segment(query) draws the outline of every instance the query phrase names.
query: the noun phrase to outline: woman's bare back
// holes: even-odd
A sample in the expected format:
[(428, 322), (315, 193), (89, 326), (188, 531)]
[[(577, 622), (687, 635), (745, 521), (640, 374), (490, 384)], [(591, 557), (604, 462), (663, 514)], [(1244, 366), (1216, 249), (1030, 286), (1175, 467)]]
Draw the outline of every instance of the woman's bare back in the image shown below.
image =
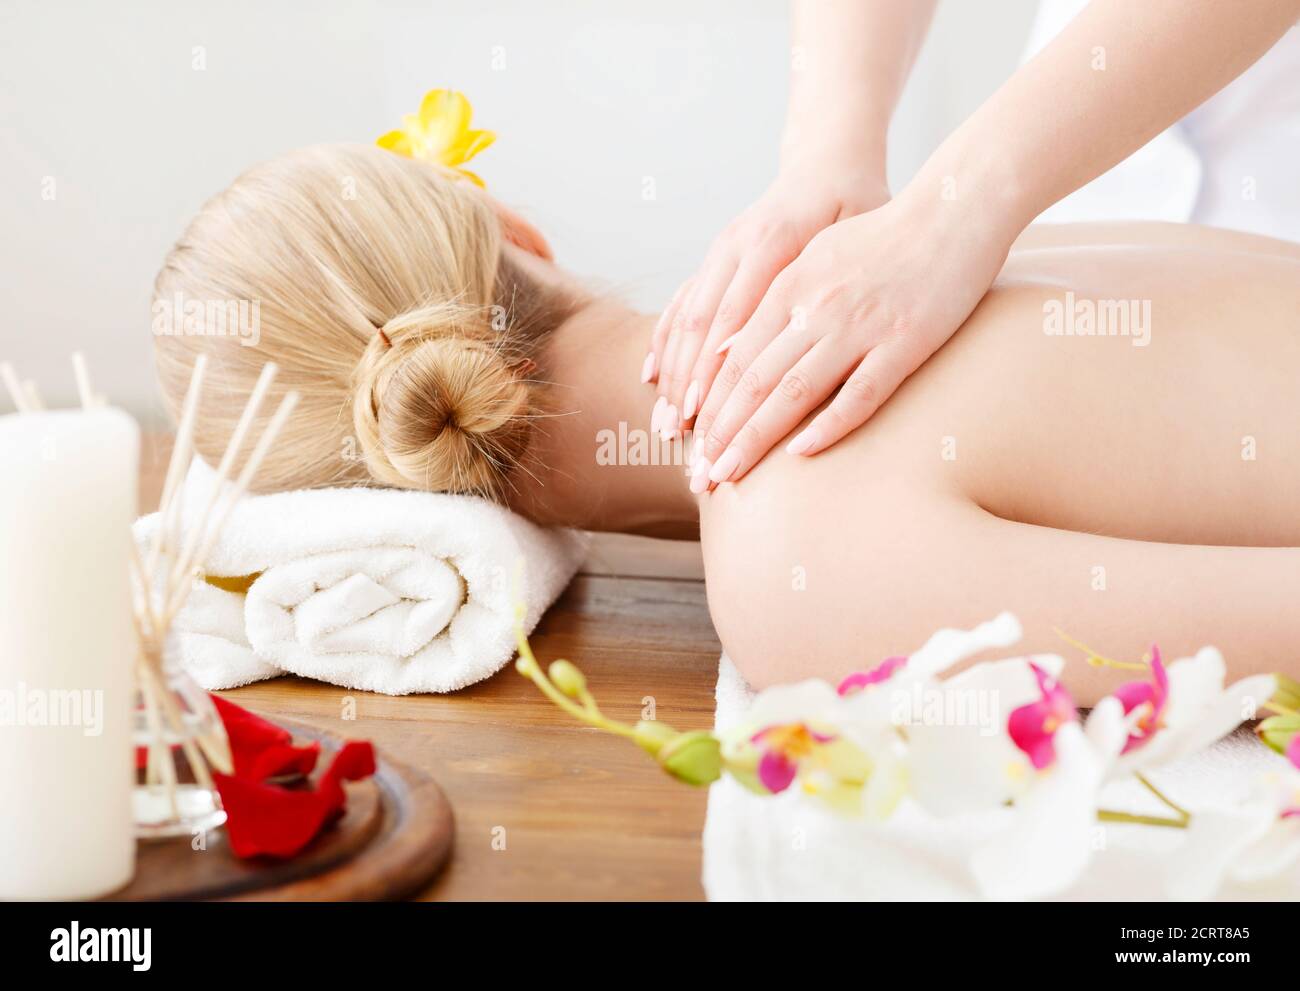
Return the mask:
[[(715, 621), (730, 652), (753, 654), (753, 680), (781, 680), (804, 673), (836, 674), (876, 656), (914, 648), (934, 626), (972, 624), (1006, 607), (1021, 613), (1034, 649), (1062, 649), (1049, 626), (1108, 637), (1116, 649), (1140, 650), (1151, 639), (1181, 638), (1190, 648), (1209, 642), (1278, 659), (1300, 633), (1276, 617), (1248, 636), (1245, 627), (1268, 619), (1276, 581), (1300, 588), (1300, 487), (1300, 247), (1255, 236), (1175, 225), (1090, 225), (1032, 230), (1018, 243), (993, 289), (957, 334), (861, 430), (818, 458), (797, 459), (777, 450), (738, 484), (722, 487), (702, 502), (701, 523)], [(1215, 596), (1216, 574), (1239, 587)]]

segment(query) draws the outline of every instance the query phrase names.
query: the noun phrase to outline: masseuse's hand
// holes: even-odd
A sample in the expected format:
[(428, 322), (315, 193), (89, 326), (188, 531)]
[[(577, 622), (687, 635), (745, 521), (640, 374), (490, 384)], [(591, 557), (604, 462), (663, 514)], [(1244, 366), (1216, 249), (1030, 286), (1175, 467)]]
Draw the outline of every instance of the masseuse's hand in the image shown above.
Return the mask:
[[(734, 241), (678, 301), (691, 315), (717, 308), (728, 318), (745, 311), (766, 278), (762, 302), (733, 341), (695, 421), (698, 460), (690, 487), (699, 492), (702, 479), (737, 479), (834, 391), (834, 399), (788, 446), (793, 452), (814, 455), (865, 421), (900, 384), (953, 333), (989, 287), (1016, 236), (1043, 210), (1121, 161), (1241, 74), (1296, 24), (1300, 0), (1243, 0), (1233, 5), (1204, 0), (1092, 0), (1052, 42), (1022, 67), (943, 142), (898, 198), (868, 213), (842, 220), (813, 237), (795, 261), (776, 274), (777, 250), (761, 254), (767, 266), (740, 267), (755, 250)], [(864, 137), (871, 156), (844, 160), (881, 163), (886, 124), (933, 9), (933, 3), (863, 3), (858, 0), (805, 0), (794, 5), (794, 40), (802, 68), (794, 73), (787, 129), (815, 124), (821, 134)], [(664, 353), (662, 391), (677, 396), (685, 373), (675, 353)], [(696, 319), (684, 348), (690, 354), (705, 325)], [(710, 340), (726, 336), (716, 320), (708, 324)], [(827, 223), (824, 204), (815, 219)]]
[(775, 278), (758, 308), (727, 349), (725, 362), (713, 381), (696, 422), (692, 490), (703, 491), (706, 478), (713, 483), (738, 480), (776, 444), (833, 393), (835, 398), (786, 447), (792, 454), (811, 455), (827, 448), (868, 419), (905, 379), (950, 337), (987, 291), (1005, 259), (1014, 233), (970, 216), (964, 207), (944, 200), (938, 188), (928, 185), (922, 192), (909, 187), (900, 197), (873, 211), (835, 224), (814, 237), (798, 258)]
[(865, 171), (853, 157), (828, 154), (808, 154), (803, 161), (786, 166), (771, 187), (717, 237), (699, 271), (680, 288), (658, 322), (642, 378), (657, 383), (658, 399), (652, 419), (652, 430), (674, 433), (695, 415), (724, 360), (717, 349), (749, 320), (776, 276), (791, 263), (818, 233), (840, 220), (870, 211), (890, 199), (883, 177), (873, 171)]

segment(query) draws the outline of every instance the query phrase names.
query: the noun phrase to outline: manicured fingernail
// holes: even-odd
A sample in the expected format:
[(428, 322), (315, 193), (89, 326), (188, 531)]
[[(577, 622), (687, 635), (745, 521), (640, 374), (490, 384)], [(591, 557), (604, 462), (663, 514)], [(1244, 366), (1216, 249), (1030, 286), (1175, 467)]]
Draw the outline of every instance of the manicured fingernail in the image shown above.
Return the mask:
[(641, 383), (650, 383), (654, 377), (656, 366), (656, 354), (652, 351), (646, 355), (641, 372)]
[(707, 458), (701, 457), (696, 460), (692, 469), (690, 483), (690, 491), (695, 494), (703, 493), (708, 487), (710, 482), (708, 475), (711, 465)]
[(816, 434), (812, 427), (809, 427), (796, 436), (786, 447), (786, 451), (793, 455), (798, 455), (805, 454), (813, 448), (817, 440)]
[(661, 437), (665, 440), (670, 440), (676, 435), (679, 423), (679, 417), (678, 410), (675, 404), (668, 404), (665, 409), (661, 420), (660, 427)]
[(728, 447), (713, 466), (708, 475), (709, 480), (716, 483), (722, 483), (728, 480), (738, 467), (740, 460), (740, 453), (735, 447)]
[(653, 408), (650, 420), (650, 429), (651, 433), (658, 432), (663, 415), (667, 405), (667, 400), (665, 396), (659, 396)]
[(689, 386), (684, 399), (682, 413), (683, 422), (691, 419), (696, 412), (700, 390), (700, 386), (698, 380), (692, 380)]
[(741, 332), (737, 332), (729, 337), (720, 344), (715, 353), (722, 356), (732, 345)]

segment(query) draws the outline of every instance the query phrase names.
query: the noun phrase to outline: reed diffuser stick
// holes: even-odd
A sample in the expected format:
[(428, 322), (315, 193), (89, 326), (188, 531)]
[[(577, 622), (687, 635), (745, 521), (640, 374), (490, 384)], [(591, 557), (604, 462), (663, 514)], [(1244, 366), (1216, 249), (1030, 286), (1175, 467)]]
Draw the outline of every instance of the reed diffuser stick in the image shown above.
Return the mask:
[(27, 405), (27, 411), (32, 412), (44, 410), (45, 406), (37, 384), (32, 380), (29, 379), (22, 382), (22, 387)]
[(183, 479), (183, 472), (189, 468), (194, 423), (207, 366), (207, 355), (200, 354), (196, 360), (183, 404), (176, 437), (164, 482), (159, 509), (160, 526), (154, 532), (147, 561), (146, 574), (152, 575), (157, 567), (164, 542), (173, 523), (173, 515), (180, 512), (175, 496)]
[(258, 379), (232, 434), (216, 471), (216, 478), (213, 483), (206, 502), (198, 517), (199, 525), (192, 527), (187, 534), (185, 544), (175, 561), (168, 584), (176, 583), (189, 568), (198, 542), (202, 539), (203, 530), (218, 500), (224, 493), (227, 480), (257, 413), (277, 373), (277, 366), (273, 363), (266, 363)]
[(24, 389), (12, 365), (8, 362), (2, 362), (0, 366), (0, 378), (3, 382), (18, 413), (25, 413), (30, 411), (28, 405)]
[(88, 366), (84, 354), (78, 351), (73, 353), (71, 358), (79, 397), (83, 409), (88, 410), (98, 405), (92, 389)]

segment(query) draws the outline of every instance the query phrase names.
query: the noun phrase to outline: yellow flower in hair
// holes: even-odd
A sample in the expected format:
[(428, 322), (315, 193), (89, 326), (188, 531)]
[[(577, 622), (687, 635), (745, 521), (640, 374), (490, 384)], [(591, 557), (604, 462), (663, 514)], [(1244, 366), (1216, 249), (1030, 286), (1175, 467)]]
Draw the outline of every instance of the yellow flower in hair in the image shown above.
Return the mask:
[(456, 171), (481, 187), (485, 185), (477, 175), (462, 166), (494, 142), (497, 136), (491, 131), (470, 129), (472, 106), (461, 92), (436, 88), (425, 94), (418, 113), (403, 115), (401, 129), (389, 131), (376, 140), (377, 145), (398, 154), (439, 165)]

